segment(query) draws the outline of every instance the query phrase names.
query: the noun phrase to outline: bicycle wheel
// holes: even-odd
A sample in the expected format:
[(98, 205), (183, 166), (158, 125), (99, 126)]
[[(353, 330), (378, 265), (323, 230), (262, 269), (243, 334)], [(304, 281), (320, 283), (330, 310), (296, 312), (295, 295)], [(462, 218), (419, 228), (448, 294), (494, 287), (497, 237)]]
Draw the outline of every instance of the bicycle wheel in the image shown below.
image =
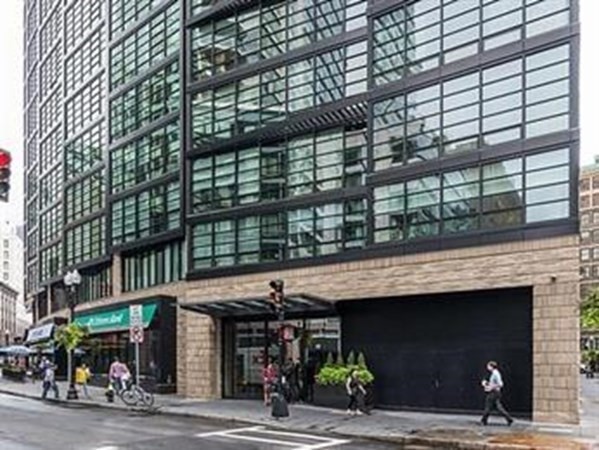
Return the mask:
[(120, 393), (121, 400), (128, 406), (136, 406), (138, 403), (140, 398), (138, 394), (135, 389), (136, 388), (129, 388), (122, 390)]
[(155, 398), (154, 399), (154, 394), (150, 392), (148, 392), (140, 388), (140, 398), (143, 404), (148, 408), (153, 406)]

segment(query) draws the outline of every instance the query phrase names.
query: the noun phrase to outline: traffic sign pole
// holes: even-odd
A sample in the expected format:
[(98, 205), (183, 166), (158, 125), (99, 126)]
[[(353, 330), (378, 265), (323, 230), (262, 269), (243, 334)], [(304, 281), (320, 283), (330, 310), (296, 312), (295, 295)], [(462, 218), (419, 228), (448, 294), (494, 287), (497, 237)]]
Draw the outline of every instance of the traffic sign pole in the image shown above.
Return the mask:
[(140, 380), (140, 367), (139, 346), (142, 341), (143, 343), (143, 305), (130, 305), (130, 340), (134, 342), (135, 348), (135, 377), (136, 385), (139, 386)]
[(135, 371), (136, 381), (136, 385), (139, 386), (140, 382), (140, 374), (139, 353), (139, 340), (136, 340), (135, 347), (135, 356), (136, 364)]

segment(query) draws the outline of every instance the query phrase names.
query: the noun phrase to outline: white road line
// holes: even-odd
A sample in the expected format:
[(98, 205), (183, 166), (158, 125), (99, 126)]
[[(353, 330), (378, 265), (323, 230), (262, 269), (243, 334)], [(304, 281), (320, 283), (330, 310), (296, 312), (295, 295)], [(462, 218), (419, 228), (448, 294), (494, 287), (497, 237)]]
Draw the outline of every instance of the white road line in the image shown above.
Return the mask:
[(205, 437), (218, 436), (227, 436), (231, 434), (244, 432), (249, 431), (258, 431), (263, 429), (265, 427), (259, 426), (255, 426), (253, 427), (249, 427), (233, 429), (229, 429), (212, 432), (202, 433), (197, 434), (194, 436), (201, 438)]
[(292, 450), (315, 450), (327, 448), (346, 444), (350, 443), (352, 441), (346, 440), (330, 440), (329, 442), (299, 447)]
[[(285, 431), (271, 430), (267, 429), (263, 426), (255, 426), (233, 429), (227, 429), (216, 431), (196, 434), (195, 437), (202, 438), (218, 437), (229, 439), (292, 447), (292, 450), (318, 450), (337, 446), (349, 443), (349, 440), (333, 439), (320, 436)], [(112, 448), (96, 449), (99, 450), (113, 450)], [(316, 441), (316, 443), (311, 444), (304, 441)], [(295, 440), (286, 440), (283, 438), (295, 438)], [(282, 437), (283, 439), (272, 438), (278, 436)], [(297, 442), (298, 438), (305, 442)], [(252, 433), (256, 435), (247, 435), (247, 433)], [(261, 438), (260, 435), (267, 435)]]
[(320, 436), (298, 433), (283, 431), (263, 429), (258, 432), (261, 434), (270, 434), (291, 437), (295, 437), (304, 439), (308, 440), (323, 441), (329, 442), (334, 439), (324, 437)]
[(242, 435), (232, 434), (226, 434), (228, 435), (220, 436), (229, 439), (234, 439), (255, 442), (270, 444), (280, 445), (285, 446), (296, 447), (302, 443), (295, 442), (256, 437)]

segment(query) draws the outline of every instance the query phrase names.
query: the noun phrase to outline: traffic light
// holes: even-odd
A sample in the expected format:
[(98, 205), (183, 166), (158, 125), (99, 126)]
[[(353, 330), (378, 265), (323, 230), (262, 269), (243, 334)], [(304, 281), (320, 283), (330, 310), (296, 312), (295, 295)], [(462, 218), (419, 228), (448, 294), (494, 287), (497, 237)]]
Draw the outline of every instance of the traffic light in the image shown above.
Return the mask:
[(271, 289), (270, 293), (270, 297), (272, 304), (273, 308), (278, 311), (283, 309), (284, 305), (284, 280), (271, 280), (269, 284)]
[(0, 201), (8, 202), (8, 197), (10, 189), (10, 181), (11, 169), (10, 169), (12, 157), (8, 151), (0, 149)]

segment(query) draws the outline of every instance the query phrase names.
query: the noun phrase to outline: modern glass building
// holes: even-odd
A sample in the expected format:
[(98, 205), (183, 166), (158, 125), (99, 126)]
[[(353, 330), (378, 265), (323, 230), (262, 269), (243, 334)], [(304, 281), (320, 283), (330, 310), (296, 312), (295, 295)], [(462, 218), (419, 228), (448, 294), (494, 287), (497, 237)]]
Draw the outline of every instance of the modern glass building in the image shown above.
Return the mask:
[[(83, 274), (80, 314), (122, 308), (133, 301), (151, 305), (177, 301), (181, 307), (160, 309), (148, 329), (147, 369), (168, 364), (157, 380), (189, 396), (246, 397), (259, 393), (259, 370), (269, 354), (278, 328), (267, 306), (268, 279), (285, 278), (289, 301), (289, 328), (296, 331), (287, 346), (288, 356), (304, 367), (321, 364), (326, 352), (364, 351), (377, 377), (378, 403), (383, 406), (439, 410), (474, 410), (479, 400), (478, 383), (486, 359), (500, 359), (514, 389), (507, 399), (516, 411), (540, 420), (577, 421), (577, 318), (573, 308), (578, 297), (578, 5), (576, 0), (141, 0), (28, 0), (25, 7), (28, 295), (39, 321), (49, 321), (64, 311), (63, 272), (76, 266)], [(127, 354), (126, 336), (107, 333), (98, 337), (103, 342), (98, 361), (114, 352)], [(176, 361), (160, 361), (161, 348), (176, 346)]]

